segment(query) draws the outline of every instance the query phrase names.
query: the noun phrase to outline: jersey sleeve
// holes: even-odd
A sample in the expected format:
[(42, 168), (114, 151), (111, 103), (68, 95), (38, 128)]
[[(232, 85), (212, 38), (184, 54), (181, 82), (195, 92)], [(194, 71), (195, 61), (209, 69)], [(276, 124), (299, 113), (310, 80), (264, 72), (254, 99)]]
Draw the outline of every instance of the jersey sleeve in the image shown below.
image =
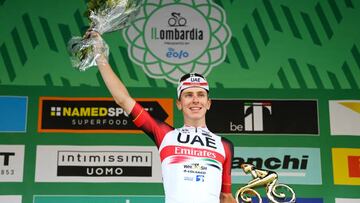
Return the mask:
[(158, 147), (159, 147), (166, 133), (174, 129), (173, 127), (169, 125), (164, 122), (159, 121), (154, 118), (138, 103), (136, 103), (132, 110), (130, 114), (132, 116), (134, 124), (147, 134), (155, 143)]
[(233, 145), (231, 141), (226, 139), (222, 137), (222, 143), (224, 147), (225, 151), (225, 160), (223, 165), (222, 182), (222, 187), (221, 192), (226, 193), (231, 193), (231, 183), (232, 185), (231, 178), (231, 172), (232, 164), (234, 149)]

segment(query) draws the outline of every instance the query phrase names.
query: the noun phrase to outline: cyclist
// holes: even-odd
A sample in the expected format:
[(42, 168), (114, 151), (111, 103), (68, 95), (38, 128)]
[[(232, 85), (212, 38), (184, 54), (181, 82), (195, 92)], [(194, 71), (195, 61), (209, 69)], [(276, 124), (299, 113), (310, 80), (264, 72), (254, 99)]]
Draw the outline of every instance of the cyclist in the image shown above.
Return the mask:
[[(234, 203), (236, 202), (231, 193), (231, 165), (233, 153), (233, 147), (231, 142), (210, 132), (206, 127), (205, 115), (211, 104), (211, 100), (208, 98), (209, 86), (205, 78), (199, 74), (186, 74), (178, 82), (176, 107), (183, 112), (184, 120), (184, 126), (180, 128), (176, 129), (151, 117), (147, 111), (130, 96), (127, 89), (113, 71), (104, 55), (99, 54), (96, 60), (101, 75), (108, 89), (112, 95), (116, 103), (124, 109), (127, 113), (133, 117), (134, 123), (153, 139), (160, 152), (160, 156), (166, 203)], [(95, 32), (89, 32), (88, 35), (98, 42), (101, 42), (101, 36)]]

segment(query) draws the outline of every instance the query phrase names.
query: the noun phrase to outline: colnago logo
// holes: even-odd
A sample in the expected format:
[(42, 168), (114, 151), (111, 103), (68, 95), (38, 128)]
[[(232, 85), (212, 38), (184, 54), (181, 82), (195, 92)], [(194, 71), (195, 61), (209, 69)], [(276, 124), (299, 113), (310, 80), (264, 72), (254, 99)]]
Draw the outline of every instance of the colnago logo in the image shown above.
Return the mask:
[(266, 170), (275, 171), (279, 176), (279, 181), (294, 184), (308, 184), (313, 185), (322, 183), (321, 176), (320, 154), (320, 150), (316, 148), (287, 148), (265, 147), (235, 147), (232, 168), (232, 174), (234, 183), (246, 183), (251, 179), (251, 175), (245, 174), (240, 167), (242, 163), (248, 163), (253, 165), (257, 168)]
[(59, 151), (58, 156), (58, 166), (57, 175), (60, 176), (151, 176), (151, 159), (152, 161), (151, 153), (141, 152), (99, 152)]
[[(184, 168), (183, 172), (188, 174), (205, 175), (207, 172), (208, 167), (212, 167), (210, 166), (200, 165), (199, 163), (195, 163), (190, 165), (185, 164), (184, 167)], [(193, 178), (192, 179), (193, 181)]]
[(269, 102), (264, 103), (262, 102), (247, 102), (244, 104), (245, 124), (245, 131), (262, 131), (264, 130), (263, 123), (263, 118), (265, 110), (267, 110), (268, 115), (271, 115), (271, 103)]
[(185, 70), (189, 72), (196, 72), (206, 76), (211, 70), (215, 66), (222, 63), (226, 56), (226, 47), (230, 40), (231, 36), (231, 32), (226, 23), (226, 16), (224, 10), (210, 0), (185, 1), (169, 0), (158, 1), (156, 0), (143, 0), (143, 7), (135, 20), (124, 30), (123, 34), (128, 44), (128, 50), (131, 60), (143, 68), (145, 72), (151, 77), (164, 79), (176, 84), (178, 80), (183, 74)]

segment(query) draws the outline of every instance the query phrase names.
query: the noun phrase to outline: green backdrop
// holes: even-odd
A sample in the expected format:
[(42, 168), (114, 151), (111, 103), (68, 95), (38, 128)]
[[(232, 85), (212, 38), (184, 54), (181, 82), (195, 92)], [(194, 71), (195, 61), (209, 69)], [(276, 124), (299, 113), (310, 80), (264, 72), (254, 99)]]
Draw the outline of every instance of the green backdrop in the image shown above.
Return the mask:
[[(210, 83), (212, 97), (217, 98), (261, 99), (316, 99), (318, 103), (320, 136), (279, 136), (275, 135), (259, 136), (252, 136), (244, 134), (224, 135), (233, 142), (236, 147), (312, 147), (321, 149), (322, 185), (292, 185), (300, 198), (322, 198), (325, 203), (334, 203), (336, 198), (356, 198), (360, 201), (360, 185), (334, 185), (331, 148), (360, 148), (360, 136), (330, 136), (329, 100), (360, 100), (360, 29), (357, 22), (360, 17), (360, 0), (316, 0), (298, 1), (276, 0), (215, 0), (225, 11), (232, 36), (227, 48), (227, 56), (222, 64), (214, 68), (208, 76)], [(95, 67), (80, 73), (72, 68), (68, 57), (66, 45), (71, 36), (82, 35), (87, 27), (88, 20), (82, 15), (86, 8), (86, 1), (51, 1), (39, 0), (31, 1), (9, 0), (0, 0), (0, 95), (28, 96), (27, 129), (25, 133), (0, 133), (0, 144), (5, 145), (17, 144), (25, 145), (25, 158), (23, 182), (0, 182), (0, 195), (22, 195), (23, 203), (34, 202), (34, 195), (163, 195), (162, 184), (153, 183), (34, 183), (35, 172), (36, 146), (41, 145), (131, 145), (153, 146), (152, 141), (145, 135), (97, 133), (99, 134), (37, 133), (39, 96), (88, 97), (110, 97)], [(127, 86), (134, 97), (145, 98), (175, 98), (175, 85), (165, 81), (148, 77), (143, 70), (129, 59), (127, 52), (127, 46), (120, 31), (103, 36), (110, 46), (110, 62), (116, 72)], [(174, 120), (175, 126), (180, 126), (182, 122), (180, 113), (175, 111)], [(232, 187), (234, 193), (241, 184), (236, 184)]]

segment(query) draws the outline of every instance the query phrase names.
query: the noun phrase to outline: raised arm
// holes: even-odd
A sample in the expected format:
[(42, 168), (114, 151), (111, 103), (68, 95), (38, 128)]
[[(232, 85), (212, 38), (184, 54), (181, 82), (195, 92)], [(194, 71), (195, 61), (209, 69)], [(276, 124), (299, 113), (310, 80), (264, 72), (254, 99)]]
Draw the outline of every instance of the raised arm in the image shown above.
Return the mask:
[[(107, 87), (114, 99), (117, 104), (124, 109), (124, 111), (128, 113), (129, 114), (133, 108), (136, 102), (135, 101), (129, 94), (127, 89), (120, 79), (117, 76), (112, 69), (107, 59), (104, 55), (99, 55), (96, 60), (98, 67), (98, 68), (105, 83)], [(91, 37), (96, 39), (96, 41), (101, 42), (101, 35), (96, 32), (90, 32), (87, 34)]]

